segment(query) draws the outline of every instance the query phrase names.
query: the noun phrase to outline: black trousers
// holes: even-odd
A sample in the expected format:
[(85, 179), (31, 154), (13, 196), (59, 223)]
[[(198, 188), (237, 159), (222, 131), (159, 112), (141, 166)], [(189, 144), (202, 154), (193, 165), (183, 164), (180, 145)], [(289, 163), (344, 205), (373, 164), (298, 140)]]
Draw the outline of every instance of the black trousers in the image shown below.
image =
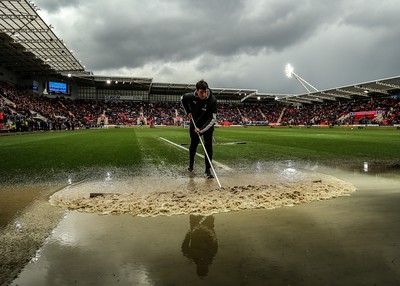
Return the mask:
[[(200, 142), (200, 138), (198, 134), (194, 131), (194, 128), (191, 124), (190, 129), (190, 133), (191, 141), (189, 149), (189, 168), (193, 168), (194, 164), (194, 160), (197, 149), (198, 146)], [(204, 133), (202, 135), (204, 140), (203, 141), (206, 150), (209, 156), (210, 160), (211, 161), (212, 161), (213, 151), (212, 141), (213, 137), (214, 127), (212, 127)], [(204, 155), (205, 157), (205, 169), (207, 170), (211, 168), (210, 162), (208, 160), (206, 155)]]

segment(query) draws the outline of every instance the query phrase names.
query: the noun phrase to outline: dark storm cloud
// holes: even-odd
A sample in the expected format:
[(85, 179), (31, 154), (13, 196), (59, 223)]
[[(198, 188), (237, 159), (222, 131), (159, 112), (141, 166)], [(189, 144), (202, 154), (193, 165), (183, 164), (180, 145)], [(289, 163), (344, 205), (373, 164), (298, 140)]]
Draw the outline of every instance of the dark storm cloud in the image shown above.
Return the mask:
[[(171, 1), (170, 10), (163, 12), (157, 5), (146, 7), (149, 2), (126, 1), (122, 3), (110, 1), (98, 1), (91, 3), (75, 1), (84, 8), (77, 10), (80, 20), (72, 27), (76, 32), (85, 31), (85, 40), (78, 43), (74, 42), (75, 50), (79, 50), (85, 59), (85, 63), (93, 69), (102, 69), (118, 67), (122, 65), (137, 67), (142, 65), (149, 61), (182, 61), (189, 60), (203, 53), (208, 53), (218, 56), (229, 56), (241, 53), (257, 53), (263, 50), (281, 50), (306, 39), (324, 22), (328, 21), (332, 14), (330, 5), (322, 4), (318, 1), (295, 2), (291, 1), (259, 1), (268, 4), (251, 7), (246, 6), (247, 1)], [(52, 8), (62, 5), (61, 1), (54, 2), (46, 1), (41, 4)], [(255, 16), (248, 15), (256, 12)]]
[[(397, 19), (400, 12), (400, 3), (396, 0), (369, 0), (333, 1), (311, 0), (296, 1), (288, 0), (207, 0), (203, 1), (187, 0), (151, 0), (147, 1), (129, 0), (104, 1), (106, 0), (64, 1), (36, 0), (38, 6), (47, 12), (51, 24), (55, 24), (57, 35), (67, 41), (68, 47), (76, 51), (88, 71), (95, 71), (143, 69), (147, 64), (155, 68), (157, 73), (175, 82), (181, 64), (191, 63), (192, 72), (212, 75), (217, 86), (224, 87), (232, 86), (232, 81), (241, 87), (256, 88), (262, 91), (303, 92), (302, 87), (284, 77), (283, 68), (287, 61), (292, 61), (300, 74), (321, 89), (397, 75), (400, 64), (397, 48), (400, 44), (400, 23)], [(267, 86), (265, 78), (271, 79)], [(225, 70), (232, 68), (236, 73)], [(155, 74), (145, 74), (151, 77)]]

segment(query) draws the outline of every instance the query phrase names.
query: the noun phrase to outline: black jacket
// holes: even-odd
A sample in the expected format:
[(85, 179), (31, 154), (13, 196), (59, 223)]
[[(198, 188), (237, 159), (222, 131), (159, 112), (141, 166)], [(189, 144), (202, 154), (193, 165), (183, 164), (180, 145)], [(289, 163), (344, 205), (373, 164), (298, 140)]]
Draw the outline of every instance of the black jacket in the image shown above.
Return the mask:
[[(216, 122), (217, 108), (217, 101), (211, 90), (209, 90), (208, 96), (203, 100), (199, 98), (196, 92), (187, 93), (182, 96), (181, 99), (182, 104), (187, 114), (191, 113), (194, 121), (195, 121), (196, 127), (200, 129), (200, 133), (203, 133), (213, 127)], [(191, 120), (191, 127), (193, 123)]]

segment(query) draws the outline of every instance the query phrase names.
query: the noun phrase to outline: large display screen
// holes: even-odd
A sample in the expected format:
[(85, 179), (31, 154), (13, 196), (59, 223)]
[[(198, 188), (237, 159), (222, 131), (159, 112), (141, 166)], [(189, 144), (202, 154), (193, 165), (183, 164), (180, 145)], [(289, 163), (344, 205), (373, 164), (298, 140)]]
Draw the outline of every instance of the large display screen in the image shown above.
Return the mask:
[(60, 93), (67, 94), (68, 94), (68, 85), (66, 83), (50, 81), (48, 83), (48, 92)]
[(35, 93), (36, 92), (38, 91), (38, 87), (39, 85), (37, 81), (33, 80), (32, 89)]

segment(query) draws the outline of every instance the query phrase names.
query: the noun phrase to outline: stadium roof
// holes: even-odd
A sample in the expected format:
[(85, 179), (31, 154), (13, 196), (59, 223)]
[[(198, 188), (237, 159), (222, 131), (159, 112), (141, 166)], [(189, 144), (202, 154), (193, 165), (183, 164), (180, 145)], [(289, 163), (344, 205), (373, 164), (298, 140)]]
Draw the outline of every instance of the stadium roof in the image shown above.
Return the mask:
[[(181, 95), (185, 93), (191, 92), (195, 90), (195, 84), (184, 84), (162, 83), (154, 83), (151, 85), (150, 94), (166, 94)], [(212, 92), (213, 92), (217, 99), (224, 100), (240, 100), (247, 97), (253, 96), (253, 100), (256, 99), (255, 95), (257, 95), (257, 90), (253, 89), (240, 89), (218, 88), (211, 88)], [(264, 101), (266, 99), (274, 100), (275, 98), (271, 96), (267, 95), (263, 96)]]
[[(184, 93), (193, 92), (195, 89), (195, 84), (167, 83), (154, 83), (152, 78), (129, 77), (113, 76), (81, 75), (77, 74), (73, 74), (70, 76), (80, 84), (94, 85), (101, 88), (113, 88), (117, 90), (131, 89), (148, 91), (150, 95), (183, 95)], [(259, 101), (266, 102), (271, 102), (275, 101), (275, 95), (269, 94), (260, 94), (254, 89), (241, 89), (219, 88), (211, 88), (211, 89), (218, 100), (233, 100), (251, 102)]]
[(320, 102), (329, 101), (345, 100), (352, 99), (356, 99), (362, 97), (378, 97), (394, 95), (400, 95), (400, 76), (388, 78), (361, 83), (318, 91), (303, 94), (295, 95), (288, 96), (281, 99), (281, 101), (292, 103), (301, 103), (312, 104)]
[(66, 43), (54, 34), (52, 26), (45, 23), (37, 13), (39, 9), (32, 1), (22, 0), (2, 0), (0, 3), (0, 58), (2, 65), (18, 73), (26, 73), (33, 74), (42, 73), (47, 74), (64, 72), (67, 73), (85, 73), (85, 69), (66, 46)]

